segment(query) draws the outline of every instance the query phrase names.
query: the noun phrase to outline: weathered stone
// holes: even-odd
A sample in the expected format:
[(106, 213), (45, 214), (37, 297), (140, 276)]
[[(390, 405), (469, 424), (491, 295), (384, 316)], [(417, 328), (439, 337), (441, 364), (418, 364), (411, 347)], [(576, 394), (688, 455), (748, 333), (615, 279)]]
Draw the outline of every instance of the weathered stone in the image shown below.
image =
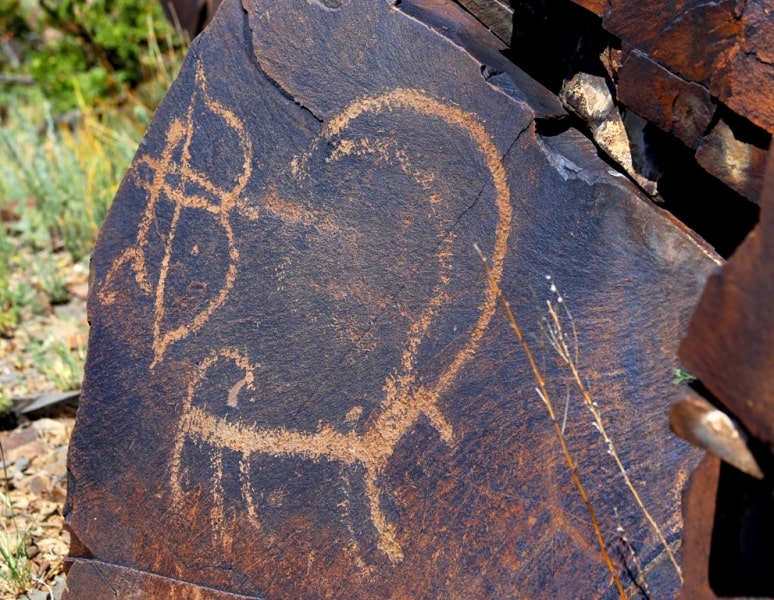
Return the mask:
[[(246, 596), (228, 593), (207, 587), (190, 584), (182, 585), (179, 581), (144, 571), (138, 571), (124, 567), (102, 563), (93, 561), (79, 561), (73, 564), (67, 574), (67, 590), (62, 598), (91, 598), (95, 599), (112, 598), (164, 599), (197, 600), (253, 600), (255, 596)], [(73, 590), (82, 594), (81, 596), (74, 595)]]
[(769, 132), (774, 134), (774, 22), (771, 2), (767, 0), (749, 0), (743, 4), (744, 9), (740, 19), (744, 29), (731, 61), (731, 66), (724, 81), (718, 87), (717, 95), (733, 110)]
[(681, 597), (687, 600), (702, 600), (716, 597), (709, 584), (709, 561), (712, 544), (712, 526), (715, 516), (717, 488), (722, 461), (713, 455), (707, 455), (691, 475), (684, 492), (682, 502), (684, 519), (686, 524), (683, 535), (683, 562), (685, 570), (685, 580)]
[(641, 3), (613, 0), (604, 18), (604, 28), (670, 71), (688, 81), (702, 85), (714, 96), (737, 113), (770, 132), (774, 132), (774, 63), (771, 56), (771, 49), (774, 45), (774, 22), (770, 15), (770, 3), (766, 0), (751, 0), (741, 3), (736, 0), (724, 0), (709, 3), (702, 0), (676, 3), (665, 0), (651, 0)]
[(695, 0), (677, 4), (668, 0), (649, 0), (645, 2), (633, 3), (622, 0), (612, 0), (609, 11), (604, 18), (604, 25), (606, 29), (666, 68), (688, 80), (711, 88), (713, 81), (727, 66), (729, 58), (742, 32), (742, 25), (734, 16), (735, 0), (723, 0), (711, 3)]
[(511, 39), (513, 26), (513, 18), (514, 12), (509, 3), (503, 0), (459, 0), (459, 3), (468, 10), (503, 42), (509, 44)]
[(649, 194), (654, 195), (657, 190), (657, 184), (640, 173), (634, 166), (631, 143), (627, 130), (618, 108), (613, 99), (607, 79), (601, 75), (595, 75), (579, 71), (564, 83), (559, 96), (565, 106), (583, 120), (588, 126), (594, 140), (602, 151), (604, 152), (628, 173), (631, 178)]
[[(774, 155), (770, 152), (761, 195), (760, 223), (725, 265), (710, 276), (679, 352), (681, 360), (714, 396), (716, 404), (744, 426), (747, 446), (760, 469), (756, 471), (743, 449), (734, 449), (736, 443), (710, 444), (708, 449), (731, 464), (720, 464), (716, 457), (707, 457), (693, 475), (684, 499), (686, 576), (683, 597), (687, 600), (723, 597), (774, 597), (774, 586), (770, 566), (774, 560), (774, 499), (771, 493), (771, 479), (774, 471), (774, 372), (771, 368), (774, 358), (774, 309), (770, 303), (774, 293), (774, 270), (771, 259), (774, 254)], [(701, 422), (692, 423), (687, 413), (682, 428), (687, 439), (700, 432)], [(750, 475), (729, 465), (734, 464)]]
[[(441, 27), (454, 5), (368, 1), (229, 1), (192, 45), (184, 67), (158, 111), (105, 222), (94, 254), (89, 304), (90, 348), (77, 426), (70, 445), (68, 522), (73, 538), (67, 597), (285, 598), (290, 597), (380, 598), (613, 597), (612, 572), (633, 592), (640, 569), (654, 597), (672, 596), (680, 583), (657, 536), (625, 487), (566, 366), (553, 353), (546, 328), (546, 299), (560, 309), (565, 333), (579, 344), (572, 356), (639, 495), (672, 547), (681, 531), (677, 495), (698, 453), (666, 432), (665, 417), (675, 350), (706, 277), (718, 259), (597, 157), (595, 147), (574, 129), (549, 138), (536, 133), (535, 118), (562, 113), (556, 98), (486, 51), (486, 31), (466, 39), (461, 29)], [(562, 422), (553, 421), (535, 388), (539, 383), (496, 301), (499, 285), (514, 308)], [(562, 452), (557, 431), (562, 431), (612, 560), (606, 567), (587, 511)], [(491, 259), (492, 281), (475, 255), (474, 242)], [(636, 564), (616, 531), (620, 526), (635, 543)]]
[(599, 16), (603, 16), (608, 4), (608, 0), (573, 0), (574, 3)]
[(685, 566), (685, 583), (680, 597), (686, 600), (705, 600), (743, 598), (769, 598), (774, 596), (774, 582), (771, 577), (770, 566), (774, 560), (774, 500), (771, 493), (770, 482), (757, 480), (739, 471), (712, 455), (707, 455), (692, 474), (683, 496), (685, 527), (683, 543), (683, 562)]
[(774, 293), (774, 266), (771, 259), (774, 254), (774, 154), (768, 160), (761, 203), (760, 222), (727, 263), (710, 277), (680, 348), (680, 358), (688, 369), (737, 417), (753, 436), (774, 450), (774, 369), (769, 368), (774, 362)]
[(677, 435), (697, 446), (706, 450), (741, 471), (757, 479), (763, 479), (765, 475), (748, 445), (748, 436), (742, 427), (733, 419), (696, 392), (687, 387), (684, 399), (670, 407), (670, 426)]
[(663, 130), (673, 135), (693, 149), (697, 147), (712, 118), (715, 109), (708, 91), (703, 86), (681, 79), (647, 58), (635, 49), (626, 54), (618, 74), (618, 85), (617, 90), (618, 100)]
[(632, 159), (632, 164), (636, 172), (646, 179), (657, 184), (664, 172), (663, 167), (657, 153), (653, 151), (649, 138), (649, 127), (650, 123), (636, 113), (630, 110), (626, 110), (623, 115), (623, 120), (629, 143), (629, 147)]
[(738, 139), (734, 132), (725, 121), (721, 119), (715, 125), (707, 136), (703, 138), (696, 152), (696, 159), (703, 168), (739, 193), (757, 203), (761, 192), (766, 161), (766, 151), (754, 144)]

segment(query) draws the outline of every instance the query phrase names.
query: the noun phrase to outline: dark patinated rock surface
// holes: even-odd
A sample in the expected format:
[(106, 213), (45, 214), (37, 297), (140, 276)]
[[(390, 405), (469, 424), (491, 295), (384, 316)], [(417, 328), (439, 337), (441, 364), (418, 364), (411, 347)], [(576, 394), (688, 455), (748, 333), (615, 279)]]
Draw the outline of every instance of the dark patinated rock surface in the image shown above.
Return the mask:
[[(617, 576), (630, 594), (645, 584), (654, 597), (673, 596), (680, 582), (661, 542), (628, 491), (565, 364), (551, 348), (547, 300), (560, 314), (575, 364), (642, 502), (675, 552), (681, 533), (679, 494), (698, 454), (668, 433), (666, 418), (676, 348), (707, 275), (718, 260), (596, 156), (595, 147), (573, 129), (551, 137), (537, 134), (536, 120), (561, 116), (559, 101), (500, 58), (495, 39), (444, 2), (230, 1), (193, 45), (180, 75), (159, 110), (109, 213), (94, 253), (89, 308), (90, 350), (78, 419), (71, 443), (68, 521), (73, 538), (67, 597), (220, 598), (393, 598), (614, 597), (618, 596), (527, 358), (497, 304), (496, 284), (507, 295), (535, 356)], [(479, 245), (492, 264), (491, 282), (472, 245)]]

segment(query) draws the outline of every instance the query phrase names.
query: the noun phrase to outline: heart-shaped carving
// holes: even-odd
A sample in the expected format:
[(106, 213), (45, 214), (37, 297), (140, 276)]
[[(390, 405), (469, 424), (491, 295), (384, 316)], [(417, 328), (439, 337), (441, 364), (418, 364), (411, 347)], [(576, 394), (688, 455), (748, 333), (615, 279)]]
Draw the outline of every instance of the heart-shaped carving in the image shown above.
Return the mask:
[[(250, 350), (235, 346), (214, 351), (197, 365), (188, 385), (171, 464), (174, 501), (183, 504), (188, 489), (202, 482), (202, 462), (193, 468), (196, 452), (207, 455), (204, 469), (212, 492), (211, 516), (214, 525), (224, 519), (226, 487), (238, 486), (249, 522), (258, 530), (264, 529), (258, 497), (262, 493), (255, 461), (296, 457), (314, 464), (337, 463), (362, 476), (363, 499), (379, 550), (395, 563), (404, 558), (395, 523), (384, 507), (386, 491), (380, 479), (402, 438), (424, 418), (447, 446), (455, 443), (455, 431), (438, 404), (475, 353), (496, 308), (497, 292), (492, 283), (458, 292), (450, 287), (459, 269), (454, 260), (463, 251), (456, 228), (464, 215), (483, 197), (491, 206), (496, 226), (489, 243), (495, 282), (501, 278), (511, 224), (510, 195), (500, 155), (488, 133), (474, 115), (416, 89), (398, 89), (355, 101), (326, 123), (307, 151), (296, 156), (251, 210), (241, 198), (250, 175), (250, 145), (244, 124), (233, 113), (208, 97), (202, 73), (196, 72), (200, 90), (190, 103), (222, 120), (234, 134), (244, 159), (240, 173), (231, 176), (232, 185), (214, 184), (194, 162), (189, 149), (196, 132), (192, 118), (172, 123), (161, 159), (141, 158), (151, 175), (143, 181), (150, 198), (135, 246), (122, 253), (108, 273), (100, 298), (110, 304), (110, 280), (121, 266), (129, 264), (142, 291), (155, 295), (152, 369), (161, 363), (168, 348), (198, 330), (225, 304), (240, 272), (253, 273), (242, 263), (230, 220), (237, 210), (267, 230), (266, 244), (289, 239), (284, 262), (275, 268), (276, 289), (253, 287), (257, 307), (281, 297), (284, 312), (265, 315), (267, 334), (260, 341), (276, 359), (255, 361)], [(333, 393), (298, 386), (299, 374), (282, 371), (309, 352), (309, 344), (319, 351), (330, 348), (332, 356), (325, 369), (341, 369), (341, 363), (354, 364), (360, 387), (369, 390), (359, 401), (344, 390)], [(208, 299), (187, 307), (165, 289), (174, 276), (179, 283), (194, 271), (190, 264), (201, 251), (196, 236), (210, 243), (205, 259), (219, 253), (229, 256), (220, 285), (200, 290)], [(151, 227), (163, 202), (173, 207), (154, 286), (146, 254)], [(440, 128), (448, 133), (450, 148), (425, 148), (411, 133), (411, 126)], [(318, 419), (316, 428), (303, 426), (315, 409), (311, 397), (345, 413), (335, 422)], [(404, 179), (413, 197), (395, 198), (379, 183), (386, 169)], [(294, 414), (300, 426), (268, 421), (271, 413)], [(180, 234), (186, 215), (203, 210), (197, 227)], [(456, 186), (469, 186), (476, 181), (477, 195), (463, 198)], [(433, 347), (439, 331), (444, 331), (447, 347)], [(324, 388), (325, 373), (317, 373), (311, 384)], [(287, 394), (278, 393), (278, 380), (289, 382)], [(280, 505), (281, 491), (264, 503)], [(385, 210), (395, 228), (385, 231)], [(454, 163), (473, 153), (468, 165)], [(393, 244), (380, 239), (390, 235), (396, 236)], [(363, 218), (364, 207), (375, 216)], [(279, 339), (276, 331), (292, 332)], [(210, 232), (221, 232), (218, 242)]]

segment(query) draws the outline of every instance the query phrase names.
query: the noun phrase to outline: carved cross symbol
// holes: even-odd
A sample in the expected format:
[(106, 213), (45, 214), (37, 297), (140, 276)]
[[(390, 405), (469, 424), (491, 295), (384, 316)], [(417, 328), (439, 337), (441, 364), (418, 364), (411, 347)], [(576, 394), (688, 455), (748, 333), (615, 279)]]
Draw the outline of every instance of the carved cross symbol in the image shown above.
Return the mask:
[[(250, 179), (252, 171), (251, 160), (252, 146), (244, 124), (233, 112), (209, 96), (203, 69), (199, 64), (196, 73), (196, 87), (185, 117), (172, 122), (166, 134), (165, 146), (160, 157), (142, 156), (132, 177), (148, 194), (148, 200), (138, 228), (136, 243), (125, 250), (112, 264), (97, 295), (105, 305), (114, 304), (116, 297), (114, 282), (123, 266), (128, 264), (133, 272), (136, 283), (143, 292), (154, 296), (153, 348), (154, 355), (151, 370), (162, 361), (168, 348), (201, 329), (215, 311), (225, 303), (236, 279), (239, 256), (231, 223), (232, 213), (235, 209), (250, 219), (258, 218), (256, 210), (248, 205), (242, 195)], [(191, 210), (210, 217), (215, 225), (221, 228), (226, 239), (228, 251), (228, 263), (222, 286), (214, 292), (202, 308), (178, 325), (169, 325), (166, 318), (168, 302), (167, 281), (180, 218), (184, 210)], [(196, 168), (190, 149), (195, 132), (193, 115), (198, 103), (222, 122), (227, 130), (236, 136), (243, 161), (230, 185), (216, 184), (207, 174)], [(147, 254), (151, 236), (160, 203), (168, 202), (173, 205), (173, 214), (164, 241), (164, 254), (156, 276), (152, 275)], [(147, 169), (151, 176), (143, 179), (142, 172)]]

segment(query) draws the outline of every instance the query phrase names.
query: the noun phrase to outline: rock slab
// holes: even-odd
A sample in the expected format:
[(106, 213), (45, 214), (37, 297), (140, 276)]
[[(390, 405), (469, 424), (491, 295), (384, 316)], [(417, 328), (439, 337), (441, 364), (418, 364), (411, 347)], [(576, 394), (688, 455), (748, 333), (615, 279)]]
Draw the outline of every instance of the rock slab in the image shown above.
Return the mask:
[[(673, 596), (680, 583), (662, 545), (624, 485), (566, 366), (552, 349), (548, 304), (559, 312), (575, 363), (629, 475), (673, 551), (681, 535), (679, 493), (699, 454), (669, 434), (666, 421), (676, 349), (705, 280), (719, 260), (598, 158), (592, 144), (573, 129), (550, 137), (539, 134), (536, 122), (563, 114), (559, 101), (500, 57), (499, 42), (450, 3), (347, 0), (227, 1), (192, 47), (181, 73), (161, 106), (118, 192), (95, 249), (89, 303), (90, 349), (78, 418), (70, 446), (67, 520), (72, 538), (67, 597), (246, 598), (328, 597), (375, 598), (617, 597), (612, 572), (630, 593), (646, 585), (654, 597)], [(496, 301), (498, 287), (507, 295), (533, 352), (612, 561), (607, 567), (530, 366)], [(491, 280), (473, 249), (476, 243), (491, 261)]]

